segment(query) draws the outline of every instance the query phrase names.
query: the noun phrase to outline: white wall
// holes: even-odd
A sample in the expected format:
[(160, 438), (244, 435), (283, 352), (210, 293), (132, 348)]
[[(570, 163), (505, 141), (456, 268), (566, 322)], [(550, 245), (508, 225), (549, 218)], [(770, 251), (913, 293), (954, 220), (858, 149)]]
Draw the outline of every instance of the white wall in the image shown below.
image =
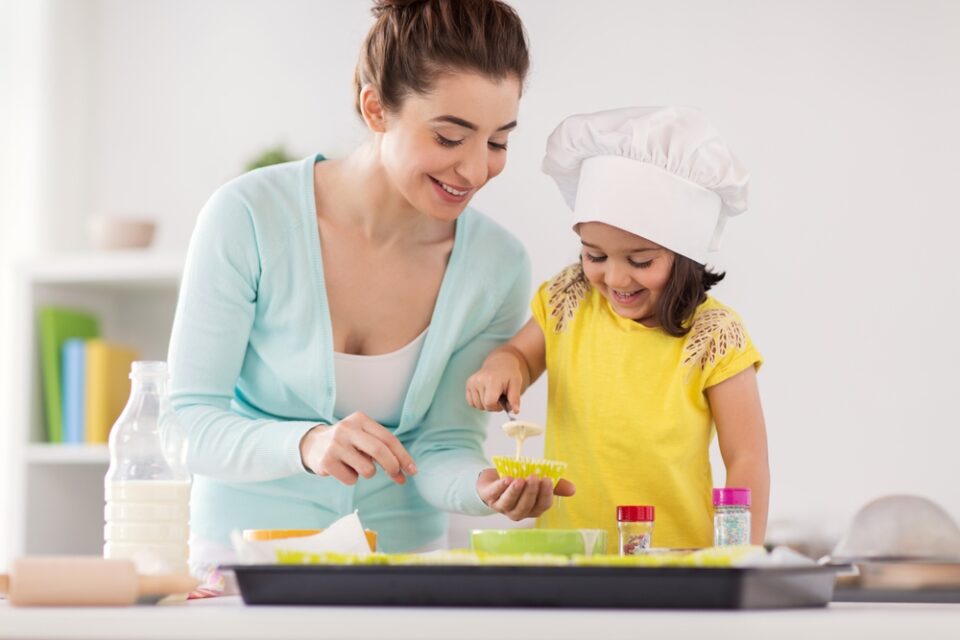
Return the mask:
[(99, 4), (97, 59), (97, 110), (95, 126), (99, 133), (90, 168), (98, 189), (90, 210), (127, 214), (142, 213), (164, 217), (157, 243), (174, 248), (185, 246), (197, 211), (216, 186), (242, 172), (244, 164), (263, 149), (281, 143), (300, 157), (321, 150), (330, 154), (346, 153), (361, 138), (362, 130), (352, 112), (351, 85), (356, 53), (371, 20), (366, 2), (172, 1), (166, 2), (105, 0)]
[(0, 418), (0, 523), (0, 572), (7, 561), (5, 553), (15, 528), (10, 525), (12, 514), (20, 512), (15, 503), (20, 495), (10, 490), (18, 477), (13, 452), (19, 424), (9, 411), (15, 393), (23, 388), (17, 374), (25, 368), (11, 358), (17, 337), (12, 308), (14, 299), (14, 264), (21, 258), (36, 250), (38, 232), (35, 218), (40, 190), (40, 146), (43, 97), (42, 67), (44, 60), (46, 2), (0, 1), (0, 407), (4, 408)]
[[(599, 0), (514, 0), (530, 32), (534, 62), (506, 172), (475, 198), (475, 204), (514, 231), (528, 246), (539, 281), (577, 254), (560, 195), (538, 168), (546, 135), (566, 114), (633, 104), (687, 104), (704, 109), (753, 173), (751, 211), (728, 225), (723, 262), (729, 276), (715, 294), (741, 312), (767, 361), (760, 377), (772, 449), (772, 524), (809, 523), (835, 536), (862, 503), (886, 492), (915, 492), (934, 498), (960, 520), (960, 422), (953, 407), (960, 342), (953, 338), (951, 321), (960, 311), (954, 254), (960, 224), (953, 189), (960, 145), (960, 3), (946, 1), (751, 2)], [(59, 109), (84, 127), (85, 135), (64, 142), (76, 182), (60, 183), (58, 216), (77, 221), (96, 211), (161, 216), (160, 246), (181, 249), (205, 198), (261, 148), (283, 141), (295, 155), (344, 153), (363, 135), (352, 112), (351, 77), (360, 41), (370, 22), (367, 3), (355, 0), (270, 2), (101, 0), (82, 3), (90, 48), (59, 61), (86, 80), (72, 83)], [(539, 384), (525, 400), (524, 414), (542, 420), (545, 390)], [(56, 241), (65, 250), (84, 244), (76, 232)], [(491, 450), (507, 451), (506, 439), (492, 431)], [(77, 12), (76, 3), (55, 2), (62, 12)], [(458, 521), (458, 536), (473, 522)]]

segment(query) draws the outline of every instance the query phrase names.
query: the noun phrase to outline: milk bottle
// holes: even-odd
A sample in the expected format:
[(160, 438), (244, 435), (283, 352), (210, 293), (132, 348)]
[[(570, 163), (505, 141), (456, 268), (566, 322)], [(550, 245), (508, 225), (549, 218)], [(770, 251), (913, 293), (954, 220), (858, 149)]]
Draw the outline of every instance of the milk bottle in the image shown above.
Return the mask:
[(105, 478), (105, 500), (104, 557), (132, 559), (139, 574), (188, 573), (189, 509), (191, 478), (186, 466), (186, 435), (170, 403), (167, 387), (169, 377), (166, 362), (137, 361), (132, 364), (130, 398), (109, 435), (110, 465)]

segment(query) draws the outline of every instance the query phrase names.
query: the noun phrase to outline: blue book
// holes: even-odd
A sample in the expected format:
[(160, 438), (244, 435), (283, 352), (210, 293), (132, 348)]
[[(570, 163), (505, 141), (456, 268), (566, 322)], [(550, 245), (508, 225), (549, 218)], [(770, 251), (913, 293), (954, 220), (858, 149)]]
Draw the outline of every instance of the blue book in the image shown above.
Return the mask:
[(84, 339), (69, 339), (64, 342), (62, 349), (62, 381), (61, 385), (63, 414), (63, 443), (68, 444), (81, 444), (85, 442), (85, 354), (86, 348)]

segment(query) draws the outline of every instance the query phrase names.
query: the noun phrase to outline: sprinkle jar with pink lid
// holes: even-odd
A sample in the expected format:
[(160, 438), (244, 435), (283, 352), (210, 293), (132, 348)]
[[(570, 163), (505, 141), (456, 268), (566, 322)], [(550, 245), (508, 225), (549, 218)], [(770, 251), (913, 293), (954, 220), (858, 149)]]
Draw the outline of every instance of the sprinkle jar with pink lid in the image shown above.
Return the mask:
[(750, 545), (751, 521), (750, 505), (751, 501), (751, 492), (749, 488), (713, 488), (714, 522), (714, 546)]

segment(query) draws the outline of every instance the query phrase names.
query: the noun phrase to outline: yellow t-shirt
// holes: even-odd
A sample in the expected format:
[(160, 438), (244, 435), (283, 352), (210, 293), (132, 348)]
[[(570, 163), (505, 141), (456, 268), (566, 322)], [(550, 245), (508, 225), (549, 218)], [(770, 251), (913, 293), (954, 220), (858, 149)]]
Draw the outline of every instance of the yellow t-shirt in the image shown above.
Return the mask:
[(655, 505), (655, 521), (652, 544), (657, 547), (700, 547), (712, 545), (712, 478), (708, 449), (715, 426), (704, 390), (762, 361), (737, 314), (710, 297), (695, 310), (691, 331), (681, 339), (617, 315), (603, 296), (589, 285), (578, 262), (542, 285), (531, 303), (532, 314), (545, 334), (548, 400), (545, 458), (569, 463), (564, 476), (576, 484), (576, 495), (562, 500), (537, 521), (542, 528), (602, 528), (608, 531), (608, 551), (615, 554), (619, 543), (615, 508), (619, 505)]

